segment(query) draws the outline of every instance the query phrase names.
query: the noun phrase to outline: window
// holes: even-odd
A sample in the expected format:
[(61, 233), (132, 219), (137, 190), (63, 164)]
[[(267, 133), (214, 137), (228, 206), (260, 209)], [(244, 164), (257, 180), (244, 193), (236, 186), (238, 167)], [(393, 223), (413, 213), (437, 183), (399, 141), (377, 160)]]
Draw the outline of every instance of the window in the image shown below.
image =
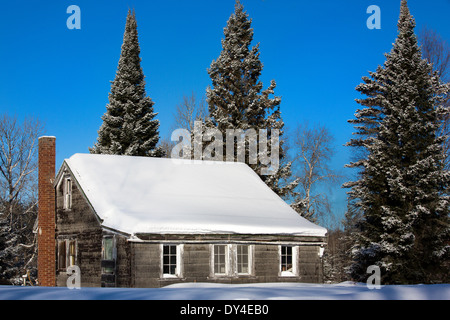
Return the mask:
[(297, 274), (297, 251), (296, 247), (288, 246), (281, 246), (280, 253), (281, 253), (280, 266), (281, 276), (296, 276)]
[(250, 274), (250, 267), (249, 269), (250, 262), (249, 253), (250, 249), (248, 245), (237, 245), (237, 273), (240, 274)]
[(76, 241), (69, 241), (68, 250), (68, 266), (72, 266), (76, 264)]
[(105, 274), (109, 274), (114, 273), (115, 260), (116, 256), (115, 245), (115, 240), (113, 236), (105, 236), (103, 237), (102, 246), (102, 261), (103, 259), (102, 268), (102, 273)]
[(217, 245), (210, 245), (211, 250), (210, 273), (210, 277), (229, 277), (246, 276), (251, 275), (253, 269), (252, 265), (253, 245), (224, 244), (219, 244)]
[(168, 245), (164, 244), (162, 247), (162, 277), (169, 278), (178, 277), (182, 277), (182, 259), (183, 245)]
[(68, 267), (76, 265), (77, 245), (77, 244), (76, 240), (70, 240), (67, 239), (63, 240), (59, 240), (58, 243), (58, 269), (63, 270), (64, 270)]
[(72, 181), (70, 178), (66, 178), (64, 181), (64, 209), (71, 209), (72, 207)]
[(281, 249), (281, 268), (282, 272), (287, 271), (292, 272), (292, 247), (282, 246)]
[(63, 270), (67, 269), (66, 268), (66, 241), (64, 240), (60, 241), (58, 241), (58, 269)]
[(227, 246), (225, 245), (214, 245), (214, 274), (221, 274), (225, 275), (227, 272)]
[(164, 245), (163, 254), (163, 273), (166, 274), (172, 275), (176, 275), (177, 258), (176, 247), (175, 245)]

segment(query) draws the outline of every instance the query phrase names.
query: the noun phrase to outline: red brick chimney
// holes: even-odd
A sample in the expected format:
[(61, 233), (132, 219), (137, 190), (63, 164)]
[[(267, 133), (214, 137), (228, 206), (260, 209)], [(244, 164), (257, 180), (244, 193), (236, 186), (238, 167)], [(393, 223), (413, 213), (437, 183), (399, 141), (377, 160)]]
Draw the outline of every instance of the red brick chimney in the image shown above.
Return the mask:
[(56, 249), (55, 230), (56, 226), (55, 215), (55, 191), (53, 184), (55, 177), (55, 147), (56, 137), (43, 136), (39, 138), (39, 162), (38, 187), (39, 191), (38, 218), (38, 280), (40, 286), (56, 286)]

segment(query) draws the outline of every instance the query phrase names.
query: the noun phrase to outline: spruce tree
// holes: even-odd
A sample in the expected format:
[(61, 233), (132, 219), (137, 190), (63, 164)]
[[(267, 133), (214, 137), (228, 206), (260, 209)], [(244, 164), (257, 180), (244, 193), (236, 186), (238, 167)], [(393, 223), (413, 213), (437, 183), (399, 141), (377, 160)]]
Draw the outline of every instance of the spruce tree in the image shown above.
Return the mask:
[[(251, 22), (241, 3), (236, 0), (235, 11), (230, 17), (224, 30), (224, 37), (222, 41), (222, 50), (218, 58), (212, 62), (208, 72), (212, 81), (212, 87), (207, 88), (207, 98), (209, 117), (205, 126), (219, 129), (225, 139), (227, 129), (240, 129), (244, 130), (253, 129), (259, 136), (259, 129), (267, 129), (268, 150), (270, 158), (271, 144), (271, 135), (274, 129), (279, 130), (280, 144), (279, 152), (280, 166), (279, 170), (269, 175), (262, 174), (261, 169), (263, 165), (259, 162), (255, 164), (251, 164), (248, 158), (248, 147), (246, 147), (246, 162), (279, 196), (284, 196), (296, 186), (292, 184), (281, 185), (281, 180), (286, 180), (290, 175), (290, 163), (284, 163), (284, 157), (282, 136), (284, 123), (281, 118), (280, 106), (281, 98), (276, 96), (272, 97), (276, 84), (273, 80), (268, 88), (263, 91), (263, 84), (259, 79), (263, 66), (259, 58), (259, 43), (252, 47), (253, 33)], [(225, 148), (223, 154), (226, 154)]]
[(363, 216), (357, 224), (358, 231), (353, 252), (355, 260), (352, 268), (354, 279), (361, 281), (367, 277), (366, 270), (369, 265), (378, 265), (381, 269), (383, 284), (429, 282), (445, 279), (445, 264), (449, 256), (449, 199), (446, 193), (450, 175), (443, 167), (442, 143), (446, 137), (437, 136), (444, 111), (439, 103), (449, 88), (441, 82), (437, 74), (422, 56), (414, 33), (415, 21), (409, 11), (406, 0), (402, 0), (398, 28), (398, 36), (383, 66), (379, 66), (376, 72), (371, 72), (356, 89), (367, 98), (356, 100), (363, 107), (355, 113), (356, 119), (348, 121), (355, 125), (357, 138), (350, 140), (348, 146), (358, 148), (365, 156), (347, 166), (359, 169), (358, 180), (344, 185), (350, 188), (349, 196)]
[(162, 149), (157, 147), (159, 139), (159, 121), (155, 118), (157, 114), (153, 108), (154, 102), (146, 95), (145, 84), (145, 78), (141, 66), (140, 50), (135, 12), (128, 11), (120, 58), (115, 79), (112, 83), (106, 112), (102, 117), (103, 123), (99, 129), (97, 143), (90, 149), (90, 153), (112, 154), (138, 156), (155, 156), (160, 158), (163, 154)]

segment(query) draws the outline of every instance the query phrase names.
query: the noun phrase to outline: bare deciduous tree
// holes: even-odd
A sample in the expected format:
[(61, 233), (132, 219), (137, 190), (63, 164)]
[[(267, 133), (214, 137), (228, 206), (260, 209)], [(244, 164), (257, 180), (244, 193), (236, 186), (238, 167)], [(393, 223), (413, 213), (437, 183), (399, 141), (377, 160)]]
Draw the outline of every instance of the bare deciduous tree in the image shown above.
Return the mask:
[[(450, 46), (436, 31), (424, 27), (419, 34), (419, 40), (421, 44), (422, 52), (423, 57), (428, 60), (428, 62), (433, 64), (433, 69), (437, 71), (442, 81), (448, 84), (450, 83)], [(450, 96), (447, 95), (446, 100), (444, 100), (443, 105), (446, 108), (447, 112), (443, 117), (441, 129), (441, 134), (448, 136), (444, 144), (445, 167), (450, 170), (450, 159), (449, 155), (450, 147)]]
[(294, 174), (298, 181), (298, 186), (296, 190), (297, 195), (292, 207), (301, 215), (307, 219), (315, 222), (320, 216), (330, 212), (330, 204), (326, 192), (320, 188), (332, 183), (336, 183), (340, 180), (341, 176), (334, 171), (330, 166), (330, 161), (334, 153), (332, 146), (334, 138), (326, 127), (317, 125), (311, 128), (307, 123), (298, 126), (294, 134), (293, 145), (293, 150), (295, 155), (294, 166)]
[(194, 121), (204, 121), (207, 115), (206, 103), (203, 97), (199, 102), (194, 93), (192, 93), (191, 96), (184, 95), (181, 103), (176, 106), (176, 110), (174, 115), (174, 119), (176, 128), (182, 128), (187, 130), (192, 133), (194, 129)]
[(440, 77), (443, 82), (448, 82), (450, 74), (450, 48), (448, 44), (438, 33), (433, 30), (424, 27), (421, 31), (419, 35), (419, 39), (421, 43), (422, 47), (422, 54), (424, 58), (428, 60), (428, 62), (433, 64), (434, 70), (438, 71)]
[(24, 120), (22, 124), (18, 123), (17, 118), (4, 114), (0, 119), (0, 198), (2, 202), (6, 207), (5, 213), (8, 215), (11, 221), (13, 220), (13, 214), (16, 204), (30, 199), (35, 197), (36, 190), (33, 187), (35, 182), (34, 175), (37, 170), (37, 139), (43, 131), (43, 127), (39, 120), (30, 118)]
[(27, 118), (20, 124), (16, 117), (12, 117), (4, 113), (0, 118), (0, 214), (0, 237), (6, 239), (1, 250), (1, 272), (0, 277), (16, 283), (20, 278), (20, 274), (32, 261), (35, 254), (35, 237), (32, 230), (37, 214), (37, 144), (38, 138), (43, 132), (43, 126), (37, 119)]
[[(172, 126), (172, 130), (179, 129), (184, 129), (189, 131), (192, 140), (194, 136), (194, 127), (196, 120), (204, 123), (207, 117), (207, 110), (205, 100), (203, 97), (199, 101), (193, 91), (190, 96), (184, 95), (181, 102), (176, 107), (174, 115), (174, 122)], [(165, 151), (167, 157), (170, 157), (173, 147), (179, 142), (171, 141), (171, 137), (167, 138), (161, 140), (161, 146)], [(192, 154), (193, 159), (193, 150), (185, 149), (185, 152)]]

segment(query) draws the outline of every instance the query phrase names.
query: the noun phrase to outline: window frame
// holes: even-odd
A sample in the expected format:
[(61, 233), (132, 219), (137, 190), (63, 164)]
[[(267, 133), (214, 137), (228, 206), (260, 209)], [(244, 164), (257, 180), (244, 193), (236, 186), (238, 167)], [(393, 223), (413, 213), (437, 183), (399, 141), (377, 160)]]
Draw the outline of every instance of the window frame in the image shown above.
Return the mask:
[[(243, 277), (248, 277), (254, 275), (254, 266), (253, 261), (254, 245), (245, 243), (241, 244), (231, 244), (218, 243), (214, 244), (210, 244), (210, 278)], [(225, 272), (216, 272), (217, 250), (218, 246), (225, 247)], [(240, 261), (239, 254), (239, 246), (247, 247), (247, 272), (239, 272), (239, 265)]]
[[(253, 245), (245, 244), (236, 244), (235, 247), (235, 273), (239, 276), (248, 276), (253, 274)], [(240, 247), (246, 247), (247, 249), (247, 272), (239, 272), (240, 263), (239, 260), (240, 255), (239, 250)]]
[[(229, 276), (230, 272), (230, 265), (229, 261), (230, 255), (230, 246), (226, 244), (213, 244), (212, 247), (211, 257), (212, 261), (212, 274), (216, 277), (225, 277)], [(224, 268), (225, 272), (224, 273), (220, 272), (216, 272), (216, 247), (223, 247), (224, 249)]]
[[(116, 262), (117, 258), (117, 249), (116, 236), (114, 235), (104, 235), (102, 238), (102, 242), (101, 257), (102, 261), (112, 261)], [(115, 274), (115, 268), (109, 267), (102, 267), (102, 274)], [(110, 251), (107, 255), (106, 248), (106, 241), (111, 241), (110, 246), (111, 244), (111, 253)], [(110, 254), (110, 258), (108, 257)]]
[(57, 244), (57, 254), (58, 270), (63, 271), (67, 270), (68, 267), (72, 266), (77, 265), (78, 245), (77, 239), (58, 239)]
[(58, 259), (58, 270), (64, 271), (67, 269), (66, 250), (66, 239), (62, 239), (64, 240), (59, 240), (57, 241), (58, 249), (57, 253)]
[(63, 209), (67, 210), (71, 210), (72, 208), (72, 200), (73, 186), (73, 182), (71, 178), (72, 177), (65, 177), (63, 181)]
[[(68, 267), (76, 265), (77, 259), (77, 241), (75, 240), (68, 240), (68, 244), (66, 248), (67, 250), (67, 258), (68, 262), (66, 264)], [(72, 249), (73, 247), (73, 251)]]
[[(184, 245), (182, 244), (164, 243), (160, 245), (160, 278), (165, 279), (169, 279), (182, 278), (184, 270), (183, 265), (183, 261)], [(168, 246), (177, 248), (175, 254), (169, 252), (169, 258), (171, 255), (175, 255), (175, 273), (173, 274), (164, 272), (165, 266), (164, 262), (164, 258), (166, 255), (163, 248)], [(169, 267), (171, 265), (169, 261)]]
[[(290, 245), (279, 245), (279, 276), (282, 277), (298, 277), (298, 261), (299, 257), (298, 250), (298, 246)], [(286, 248), (291, 248), (291, 262), (292, 266), (291, 271), (287, 270), (283, 270), (283, 250), (284, 246)]]

